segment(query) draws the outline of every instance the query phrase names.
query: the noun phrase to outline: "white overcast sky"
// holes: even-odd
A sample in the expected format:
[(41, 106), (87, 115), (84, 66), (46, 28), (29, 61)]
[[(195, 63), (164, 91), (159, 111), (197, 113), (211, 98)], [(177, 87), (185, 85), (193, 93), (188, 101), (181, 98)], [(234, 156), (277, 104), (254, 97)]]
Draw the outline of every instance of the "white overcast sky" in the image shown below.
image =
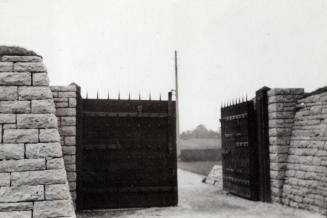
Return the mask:
[(0, 0), (0, 45), (18, 45), (35, 51), (43, 56), (49, 72), (51, 85), (65, 85), (74, 82), (81, 86), (83, 95), (88, 91), (90, 97), (95, 96), (98, 89), (101, 97), (106, 97), (108, 89), (113, 97), (120, 91), (122, 97), (127, 98), (129, 90), (133, 98), (137, 98), (139, 90), (145, 98), (151, 90), (152, 98), (158, 98), (160, 91), (166, 97), (168, 91), (174, 88), (174, 71), (173, 52), (176, 48), (179, 53), (180, 91), (180, 121), (182, 130), (191, 129), (201, 123), (212, 129), (219, 128), (219, 111), (221, 102), (246, 94), (253, 98), (255, 91), (263, 86), (276, 87), (303, 87), (308, 91), (327, 85), (327, 0), (254, 0), (250, 1), (240, 0), (130, 0), (52, 0)]

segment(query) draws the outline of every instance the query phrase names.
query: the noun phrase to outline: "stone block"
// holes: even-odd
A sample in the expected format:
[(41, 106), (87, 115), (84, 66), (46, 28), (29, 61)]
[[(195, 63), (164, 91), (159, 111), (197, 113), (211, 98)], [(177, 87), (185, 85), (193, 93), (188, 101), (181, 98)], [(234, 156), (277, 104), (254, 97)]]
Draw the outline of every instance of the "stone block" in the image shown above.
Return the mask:
[(24, 159), (24, 144), (0, 144), (0, 160), (9, 159)]
[(270, 163), (270, 169), (274, 171), (285, 171), (287, 167), (287, 163)]
[(20, 160), (6, 160), (0, 161), (0, 172), (16, 172), (32, 170), (44, 170), (45, 168), (45, 159), (22, 159)]
[(38, 130), (36, 129), (5, 129), (4, 131), (3, 138), (3, 142), (6, 143), (33, 143), (38, 142)]
[(0, 218), (32, 218), (32, 211), (30, 210), (26, 211), (14, 211), (0, 212)]
[(47, 87), (19, 87), (18, 92), (20, 101), (21, 100), (39, 100), (52, 99), (52, 94), (49, 88)]
[(294, 111), (296, 108), (296, 102), (293, 102), (289, 103), (275, 103), (269, 104), (268, 109), (269, 112), (275, 112), (290, 111)]
[(0, 124), (11, 124), (16, 123), (16, 115), (12, 114), (0, 114)]
[(16, 100), (18, 99), (17, 88), (16, 86), (3, 86), (1, 87), (0, 88), (0, 100)]
[(76, 127), (74, 126), (63, 126), (58, 130), (60, 131), (60, 135), (63, 136), (72, 136), (76, 135)]
[(293, 126), (293, 119), (273, 119), (269, 120), (269, 128), (292, 128)]
[(76, 172), (69, 172), (68, 171), (67, 176), (68, 181), (76, 181), (76, 177), (77, 178)]
[(62, 151), (60, 143), (39, 143), (37, 144), (26, 144), (26, 153), (25, 151), (26, 158), (36, 159), (36, 158), (61, 157), (62, 157)]
[(45, 100), (32, 100), (31, 112), (34, 114), (55, 114), (56, 109), (54, 103), (52, 99), (49, 99)]
[(56, 184), (54, 185), (46, 185), (45, 188), (45, 199), (48, 200), (67, 200), (70, 198), (69, 189), (67, 184)]
[(53, 114), (21, 114), (17, 115), (17, 128), (26, 129), (50, 128), (56, 128), (57, 126), (57, 119), (55, 115)]
[(5, 85), (9, 86), (16, 85), (18, 86), (31, 85), (31, 73), (0, 73), (0, 85)]
[(15, 124), (3, 124), (3, 129), (16, 129), (17, 127), (17, 125)]
[(39, 138), (40, 142), (60, 142), (60, 137), (59, 133), (57, 129), (41, 129), (40, 132)]
[[(0, 173), (0, 187), (9, 186), (10, 186), (10, 173)], [(1, 204), (0, 206), (0, 212), (1, 210)]]
[(292, 135), (292, 129), (290, 128), (270, 128), (269, 131), (269, 136), (272, 137), (288, 137)]
[(76, 182), (69, 182), (69, 187), (70, 191), (76, 191)]
[(67, 108), (69, 105), (69, 103), (67, 102), (55, 102), (55, 107), (58, 108)]
[(62, 150), (64, 155), (75, 155), (76, 153), (76, 147), (74, 146), (62, 146)]
[(282, 95), (300, 95), (304, 94), (304, 89), (302, 88), (276, 88), (269, 90), (267, 94), (269, 95), (267, 96)]
[(269, 120), (274, 119), (294, 119), (295, 112), (271, 112), (268, 114)]
[(70, 85), (68, 86), (52, 86), (50, 87), (53, 92), (75, 92), (77, 89), (75, 85)]
[(35, 202), (34, 205), (33, 214), (33, 218), (37, 218), (54, 217), (73, 217), (74, 215), (74, 209), (71, 200), (57, 200), (53, 201), (47, 201)]
[(0, 72), (8, 72), (13, 71), (13, 63), (11, 62), (0, 62)]
[(49, 86), (49, 79), (47, 73), (33, 73), (32, 78), (33, 82), (33, 86)]
[(75, 98), (76, 96), (76, 92), (59, 92), (58, 97), (63, 98), (61, 97), (68, 98)]
[(25, 211), (32, 210), (33, 208), (33, 203), (31, 202), (22, 202), (18, 203), (0, 203), (0, 211)]
[(69, 172), (76, 172), (76, 165), (74, 164), (66, 164), (65, 167), (66, 171)]
[(70, 194), (73, 201), (77, 200), (76, 199), (76, 192), (75, 191), (71, 191)]
[(47, 70), (43, 63), (41, 62), (18, 62), (14, 64), (14, 71), (20, 72), (21, 71), (38, 72), (42, 72), (47, 71)]
[(72, 146), (76, 145), (76, 137), (74, 136), (65, 136), (64, 139), (64, 144), (68, 146)]
[(62, 117), (61, 120), (61, 125), (64, 126), (75, 126), (76, 124), (76, 117)]
[(11, 183), (13, 186), (30, 185), (34, 185), (57, 184), (65, 184), (66, 180), (66, 173), (64, 169), (55, 169), (57, 170), (53, 170), (33, 171), (17, 172), (13, 172), (11, 175)]
[(76, 98), (69, 98), (69, 107), (77, 107), (77, 102)]
[(1, 187), (0, 190), (0, 202), (7, 203), (13, 202), (13, 203), (17, 202), (26, 201), (40, 200), (44, 200), (44, 188), (43, 184), (38, 186), (21, 186)]
[(64, 158), (65, 165), (70, 164), (75, 164), (76, 162), (76, 160), (75, 155), (65, 155)]
[(58, 102), (69, 102), (69, 98), (57, 98), (57, 97), (53, 99), (55, 103)]
[(29, 101), (0, 101), (0, 113), (16, 114), (29, 113), (30, 113), (31, 110), (30, 103)]
[(76, 108), (57, 108), (56, 113), (57, 116), (76, 116)]
[(268, 99), (268, 104), (277, 103), (296, 103), (298, 99), (302, 97), (302, 95), (273, 95), (275, 96), (270, 96)]
[(3, 56), (1, 60), (5, 62), (7, 61), (12, 62), (42, 62), (42, 57), (36, 56)]
[(47, 160), (47, 168), (48, 170), (53, 169), (64, 169), (65, 167), (63, 158), (53, 158), (55, 159), (51, 159)]
[(57, 98), (58, 96), (58, 92), (52, 91), (51, 89), (53, 97), (53, 98)]

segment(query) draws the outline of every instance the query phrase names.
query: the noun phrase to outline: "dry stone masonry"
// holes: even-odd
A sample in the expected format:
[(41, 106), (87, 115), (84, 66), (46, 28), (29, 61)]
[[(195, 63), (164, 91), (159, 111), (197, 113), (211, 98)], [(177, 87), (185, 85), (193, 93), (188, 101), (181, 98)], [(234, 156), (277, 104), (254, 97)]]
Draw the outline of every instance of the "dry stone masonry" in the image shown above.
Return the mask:
[(271, 187), (273, 199), (276, 202), (293, 207), (300, 208), (326, 214), (327, 206), (327, 90), (305, 94), (303, 89), (274, 89), (269, 92), (269, 119), (270, 157), (271, 161), (270, 165)]
[(60, 141), (61, 141), (63, 155), (70, 189), (72, 198), (75, 203), (76, 197), (76, 177), (77, 179), (76, 170), (76, 127), (77, 121), (76, 116), (77, 98), (80, 94), (80, 87), (74, 84), (68, 86), (54, 86), (50, 87), (52, 91), (54, 101), (56, 109), (56, 115), (58, 119), (58, 123), (59, 131), (61, 137)]
[(269, 123), (269, 139), (270, 147), (269, 145), (270, 159), (270, 169), (271, 185), (272, 201), (281, 203), (282, 189), (284, 182), (285, 172), (287, 164), (288, 152), (292, 131), (294, 120), (296, 105), (298, 99), (303, 97), (304, 91), (303, 89), (273, 89), (268, 92), (268, 101)]
[(68, 183), (60, 141), (60, 137), (58, 129), (58, 123), (55, 113), (55, 106), (50, 88), (46, 69), (42, 62), (42, 58), (36, 55), (28, 56), (21, 50), (8, 47), (0, 47), (0, 218), (7, 218), (16, 217), (31, 218), (60, 217), (75, 217), (75, 213), (69, 191)]

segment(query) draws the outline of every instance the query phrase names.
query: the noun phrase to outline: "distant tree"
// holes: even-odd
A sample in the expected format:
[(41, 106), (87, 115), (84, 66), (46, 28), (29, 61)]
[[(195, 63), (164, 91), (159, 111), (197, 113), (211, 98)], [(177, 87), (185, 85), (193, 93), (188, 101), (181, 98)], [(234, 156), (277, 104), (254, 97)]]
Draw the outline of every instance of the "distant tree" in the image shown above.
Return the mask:
[(217, 131), (209, 130), (204, 126), (206, 125), (200, 124), (193, 130), (188, 130), (181, 133), (180, 136), (181, 139), (200, 138), (218, 138), (220, 137), (220, 133)]

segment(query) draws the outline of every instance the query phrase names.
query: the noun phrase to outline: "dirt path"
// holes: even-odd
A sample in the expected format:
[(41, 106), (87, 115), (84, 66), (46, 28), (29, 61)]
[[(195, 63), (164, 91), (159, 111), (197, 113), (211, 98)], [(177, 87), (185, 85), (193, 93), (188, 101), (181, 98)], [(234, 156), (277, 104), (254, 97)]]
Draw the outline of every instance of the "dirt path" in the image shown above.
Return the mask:
[(176, 218), (262, 218), (260, 217), (269, 218), (323, 218), (322, 215), (310, 213), (305, 211), (288, 208), (279, 205), (248, 201), (234, 196), (224, 194), (219, 187), (201, 183), (202, 176), (181, 170), (178, 171), (179, 185), (179, 206), (177, 207), (156, 208), (140, 209), (101, 211), (89, 211), (79, 215), (78, 218), (95, 218), (106, 217), (129, 218), (149, 218), (153, 217)]

